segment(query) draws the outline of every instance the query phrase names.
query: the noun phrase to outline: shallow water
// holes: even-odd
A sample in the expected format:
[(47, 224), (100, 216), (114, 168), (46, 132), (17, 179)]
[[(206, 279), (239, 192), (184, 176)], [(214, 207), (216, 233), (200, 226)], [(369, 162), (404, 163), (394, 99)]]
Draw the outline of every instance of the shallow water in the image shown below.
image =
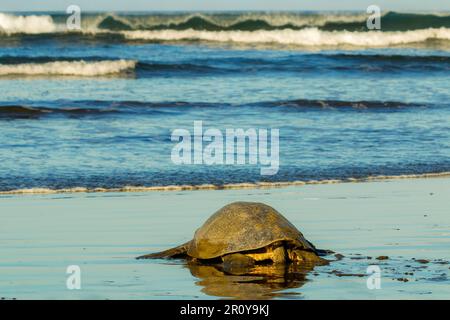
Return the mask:
[[(450, 294), (450, 269), (448, 253), (450, 246), (450, 221), (448, 213), (449, 179), (437, 178), (363, 183), (349, 183), (326, 185), (313, 185), (275, 189), (131, 193), (108, 193), (20, 196), (1, 196), (0, 201), (2, 220), (0, 227), (0, 297), (24, 299), (194, 299), (241, 298), (278, 299), (446, 299)], [(253, 278), (249, 277), (224, 276), (212, 269), (189, 269), (180, 261), (148, 260), (134, 260), (136, 256), (168, 248), (190, 240), (195, 230), (216, 210), (227, 203), (237, 201), (262, 201), (276, 208), (301, 230), (307, 239), (320, 248), (330, 249), (345, 256), (342, 260), (315, 269), (305, 274), (291, 273), (286, 276)], [(67, 290), (66, 285), (66, 267), (77, 264), (81, 269), (81, 290)], [(381, 290), (368, 290), (366, 270), (369, 265), (378, 265), (381, 269)], [(375, 260), (380, 256), (389, 256), (388, 260)], [(416, 259), (427, 259), (429, 263), (421, 263)], [(242, 288), (236, 291), (236, 280)]]

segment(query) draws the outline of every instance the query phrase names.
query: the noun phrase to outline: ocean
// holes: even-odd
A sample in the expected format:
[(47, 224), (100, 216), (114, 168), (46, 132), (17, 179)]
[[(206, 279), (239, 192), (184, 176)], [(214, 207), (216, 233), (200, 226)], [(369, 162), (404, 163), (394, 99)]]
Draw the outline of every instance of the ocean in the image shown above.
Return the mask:
[[(301, 12), (142, 13), (87, 13), (82, 15), (81, 31), (66, 31), (65, 13), (0, 13), (0, 193), (166, 189), (227, 188), (249, 185), (274, 185), (363, 180), (371, 178), (438, 175), (446, 175), (450, 170), (450, 13), (417, 14), (389, 12), (382, 14), (380, 31), (367, 31), (365, 13)], [(195, 164), (177, 165), (170, 159), (175, 142), (170, 135), (177, 128), (193, 131), (194, 121), (202, 121), (204, 128), (279, 129), (279, 169), (275, 175), (261, 175), (258, 164), (214, 165)]]

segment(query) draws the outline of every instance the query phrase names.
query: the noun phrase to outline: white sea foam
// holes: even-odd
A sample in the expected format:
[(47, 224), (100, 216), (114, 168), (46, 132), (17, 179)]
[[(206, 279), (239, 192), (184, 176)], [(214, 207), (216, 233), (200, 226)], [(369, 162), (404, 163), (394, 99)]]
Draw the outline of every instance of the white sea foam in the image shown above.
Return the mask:
[(0, 76), (13, 75), (53, 75), (76, 76), (95, 76), (115, 74), (134, 69), (137, 62), (132, 60), (99, 61), (91, 62), (82, 61), (63, 61), (43, 63), (6, 64), (0, 64)]
[(45, 15), (41, 15), (19, 16), (0, 13), (0, 33), (5, 33), (10, 34), (19, 33), (32, 34), (49, 33), (57, 31), (57, 26), (55, 25), (51, 16)]
[(39, 188), (20, 189), (5, 191), (0, 191), (0, 195), (37, 194), (81, 193), (86, 193), (125, 192), (140, 192), (163, 191), (181, 191), (204, 190), (242, 189), (259, 189), (280, 188), (294, 186), (326, 184), (349, 183), (355, 183), (404, 179), (417, 179), (450, 177), (450, 172), (440, 172), (436, 173), (411, 174), (399, 175), (386, 175), (370, 176), (362, 178), (333, 179), (319, 180), (294, 181), (274, 182), (257, 182), (239, 183), (219, 185), (210, 184), (194, 185), (176, 185), (154, 186), (147, 187), (143, 186), (127, 186), (116, 188), (93, 188), (79, 187), (59, 189)]
[(220, 42), (229, 42), (249, 44), (270, 43), (289, 45), (310, 46), (337, 46), (342, 45), (374, 47), (405, 44), (423, 42), (431, 39), (444, 40), (450, 40), (450, 29), (446, 28), (431, 28), (418, 30), (387, 32), (374, 31), (370, 32), (330, 31), (323, 31), (316, 28), (306, 28), (308, 29), (296, 30), (289, 29), (277, 30), (241, 31), (200, 31), (191, 29), (185, 30), (136, 31), (125, 31), (121, 33), (128, 39), (133, 40), (166, 41), (181, 41), (186, 40)]

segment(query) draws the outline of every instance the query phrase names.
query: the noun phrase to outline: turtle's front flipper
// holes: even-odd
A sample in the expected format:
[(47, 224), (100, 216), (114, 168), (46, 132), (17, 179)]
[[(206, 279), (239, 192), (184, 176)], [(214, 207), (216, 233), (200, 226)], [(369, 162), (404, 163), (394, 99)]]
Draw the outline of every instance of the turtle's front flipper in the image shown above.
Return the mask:
[(187, 249), (190, 242), (188, 242), (179, 246), (163, 251), (149, 254), (137, 257), (136, 259), (155, 259), (172, 258), (176, 258), (180, 257), (180, 258), (186, 255), (187, 255)]

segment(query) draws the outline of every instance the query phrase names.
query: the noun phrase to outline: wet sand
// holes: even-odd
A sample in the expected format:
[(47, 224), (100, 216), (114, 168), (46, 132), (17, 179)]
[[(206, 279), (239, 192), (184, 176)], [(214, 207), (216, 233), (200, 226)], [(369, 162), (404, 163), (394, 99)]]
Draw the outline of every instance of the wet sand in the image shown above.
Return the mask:
[[(450, 178), (423, 179), (389, 180), (378, 182), (294, 186), (285, 188), (263, 189), (145, 192), (83, 193), (36, 195), (0, 195), (0, 299), (193, 299), (242, 298), (317, 299), (450, 299), (450, 214), (449, 210)], [(264, 202), (274, 207), (298, 227), (310, 241), (320, 248), (330, 249), (345, 256), (340, 260), (304, 273), (283, 269), (277, 277), (267, 278), (259, 272), (244, 276), (226, 276), (214, 268), (189, 268), (180, 261), (134, 260), (136, 256), (174, 246), (191, 239), (195, 230), (214, 212), (225, 204), (238, 200)], [(81, 269), (81, 290), (68, 290), (66, 286), (66, 267), (77, 264)], [(368, 290), (366, 283), (368, 278), (366, 271), (369, 265), (378, 265), (381, 270), (381, 289)]]

